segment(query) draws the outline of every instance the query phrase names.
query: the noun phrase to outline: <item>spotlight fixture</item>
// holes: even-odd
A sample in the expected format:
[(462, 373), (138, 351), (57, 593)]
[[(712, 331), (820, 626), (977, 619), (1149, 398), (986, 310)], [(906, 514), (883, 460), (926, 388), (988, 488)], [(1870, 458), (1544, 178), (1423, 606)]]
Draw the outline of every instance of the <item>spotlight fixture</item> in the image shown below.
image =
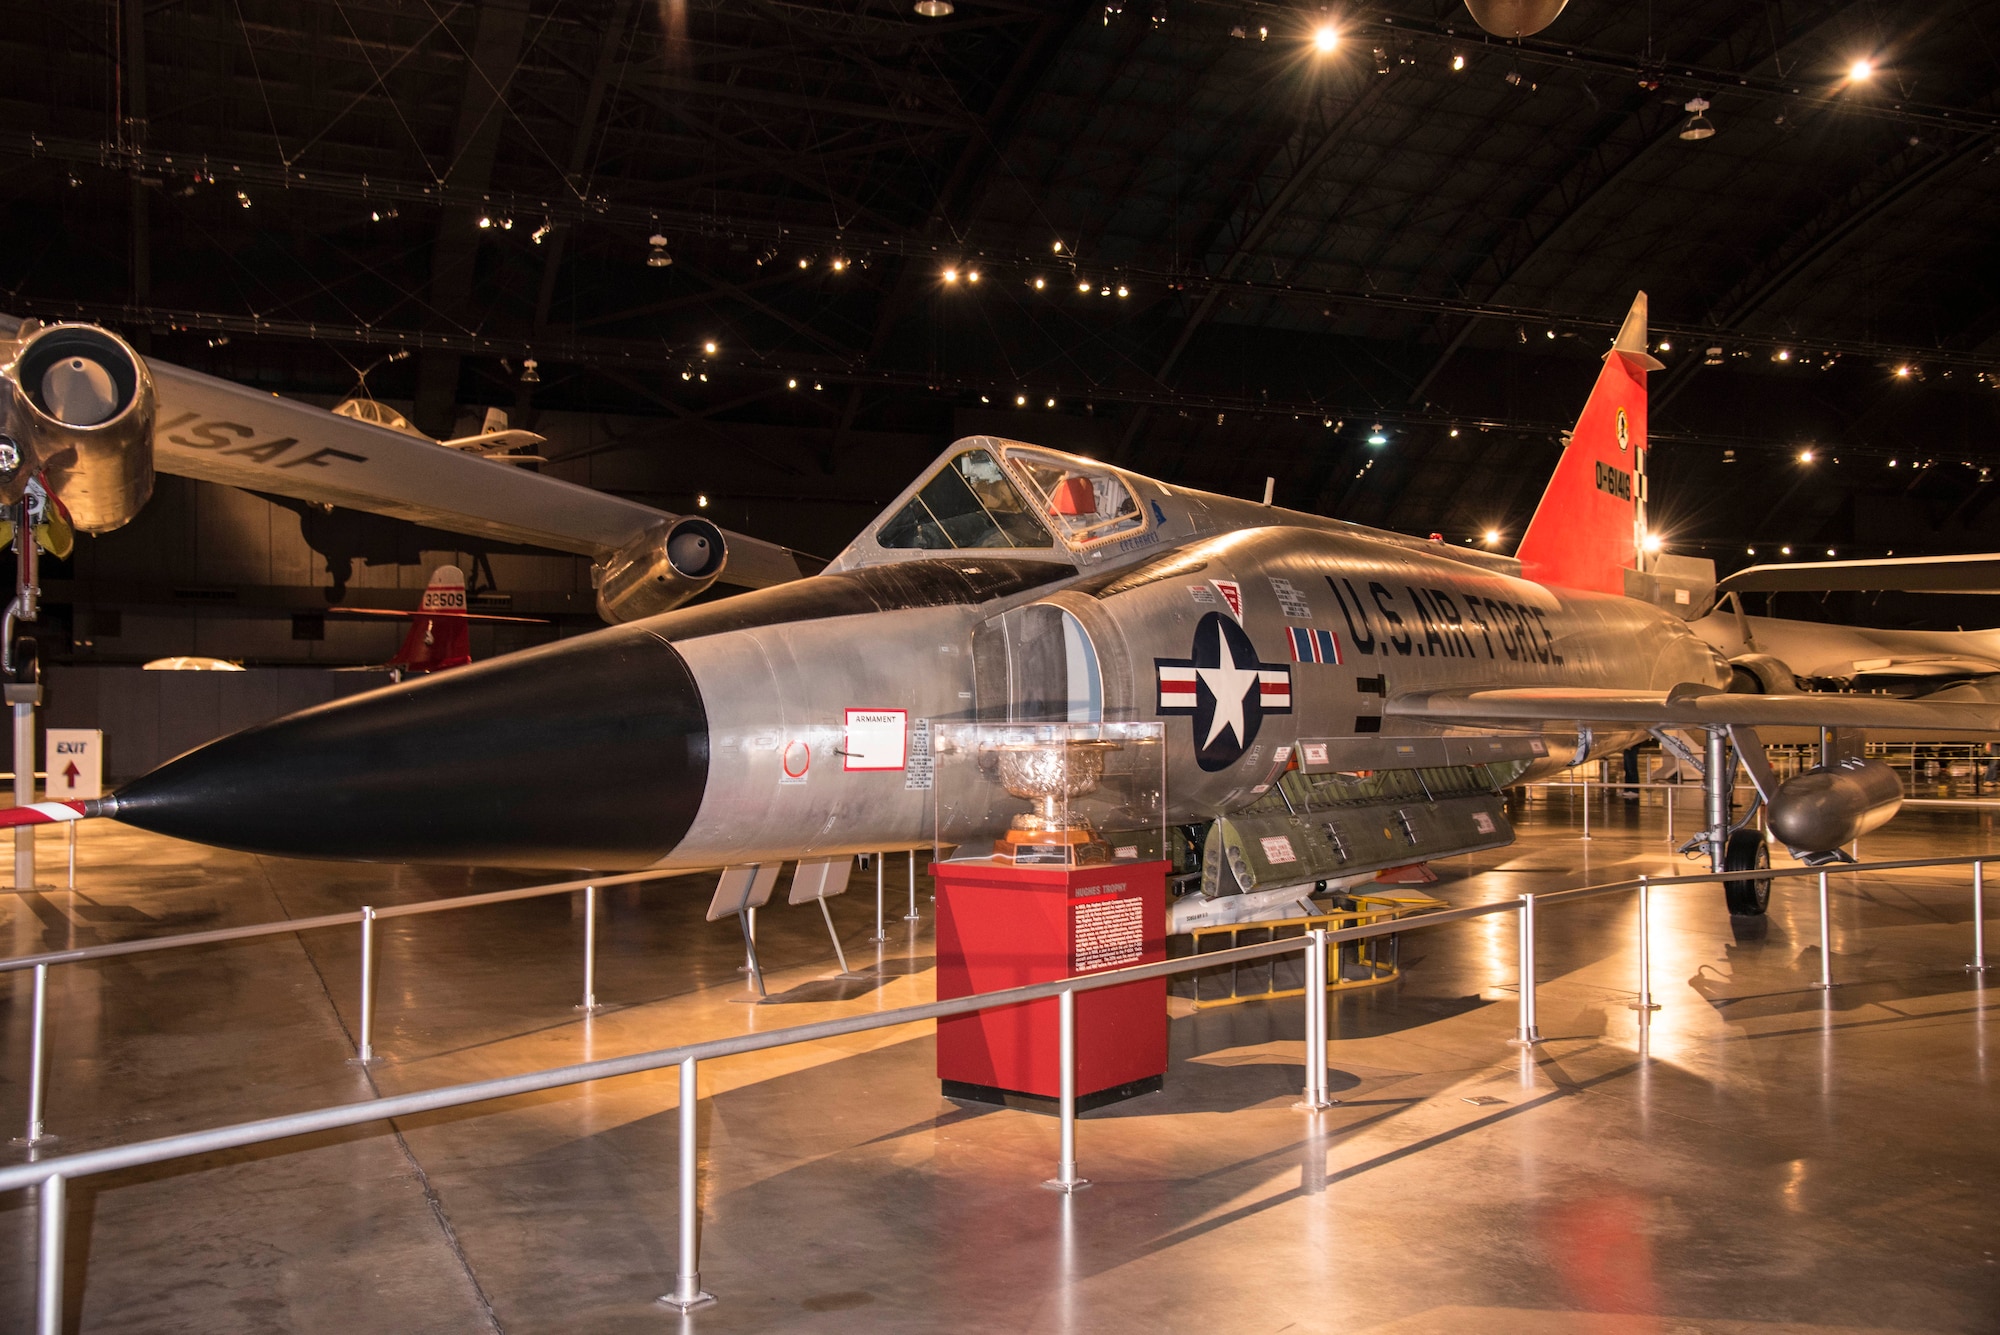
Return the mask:
[(531, 234), (531, 240), (536, 244), (542, 244), (552, 232), (552, 224), (545, 219)]
[(1657, 350), (1663, 353), (1672, 351), (1672, 344), (1670, 340), (1662, 339), (1657, 346)]
[(1044, 290), (1046, 285), (1044, 277), (1037, 276), (1032, 281), (1032, 287), (1038, 291)]
[(1723, 364), (1724, 350), (1720, 345), (1712, 345), (1706, 348), (1704, 358), (1704, 365), (1715, 366)]
[(1814, 460), (1814, 452), (1810, 449), (1806, 449), (1799, 452), (1797, 458), (1799, 463), (1806, 464), (1811, 464)]
[(1746, 554), (1752, 557), (1756, 556), (1756, 550), (1754, 547), (1746, 548)]
[(716, 354), (718, 350), (718, 344), (713, 340), (706, 340), (703, 345), (703, 354), (712, 356)]
[(520, 379), (522, 383), (531, 384), (540, 383), (539, 366), (538, 360), (532, 357), (523, 359), (523, 367)]
[(1460, 433), (1459, 428), (1455, 427), (1450, 428), (1448, 433), (1450, 438), (1457, 438)]
[(821, 391), (823, 387), (821, 382), (815, 381), (813, 387), (814, 391)]
[(235, 192), (236, 198), (240, 206), (245, 209), (252, 207), (252, 202), (247, 193), (240, 189)]
[(1788, 545), (1781, 546), (1781, 554), (1788, 556), (1792, 554), (1792, 548)]
[(1872, 60), (1866, 57), (1857, 59), (1851, 63), (1847, 72), (1848, 79), (1853, 82), (1861, 82), (1870, 79), (1875, 71), (1874, 65)]
[(698, 493), (696, 500), (697, 508), (707, 508), (709, 504), (709, 497), (704, 493)]
[(1313, 33), (1313, 45), (1320, 53), (1330, 53), (1336, 49), (1339, 39), (1338, 31), (1329, 24), (1322, 24)]
[(967, 270), (966, 277), (968, 283), (975, 284), (979, 282), (981, 277), (980, 273), (977, 269)]
[(1691, 118), (1679, 132), (1679, 138), (1685, 141), (1699, 141), (1713, 136), (1715, 132), (1714, 126), (1703, 114), (1711, 105), (1705, 98), (1696, 97), (1688, 100), (1684, 105), (1684, 109), (1691, 114)]
[(1498, 530), (1490, 529), (1484, 533), (1484, 541), (1486, 545), (1491, 546), (1497, 545), (1500, 541), (1502, 536)]
[(844, 257), (836, 256), (830, 262), (829, 267), (836, 273), (844, 271), (847, 266), (847, 262)]
[(1121, 284), (1117, 288), (1116, 293), (1119, 298), (1127, 298), (1129, 295), (1129, 290), (1126, 286)]
[(494, 225), (491, 217), (486, 215), (481, 215), (477, 221), (477, 226), (483, 230), (491, 229)]
[(1089, 294), (1092, 289), (1091, 283), (1086, 279), (1079, 279), (1077, 289), (1080, 294)]
[(1664, 543), (1660, 535), (1656, 533), (1648, 532), (1643, 537), (1641, 544), (1643, 550), (1649, 553), (1657, 553), (1662, 550)]
[(1064, 248), (1064, 243), (1060, 240), (1053, 241), (1053, 253), (1060, 254)]
[(947, 284), (955, 284), (958, 280), (959, 276), (958, 271), (954, 268), (948, 267), (942, 271), (941, 276), (943, 282)]
[(954, 5), (948, 0), (918, 0), (913, 7), (915, 13), (922, 17), (936, 19), (950, 16), (954, 11)]
[(801, 257), (798, 262), (798, 267), (802, 270), (809, 269), (811, 262), (811, 257)]
[(1912, 367), (1907, 364), (1896, 366), (1894, 373), (1897, 378), (1908, 378), (1913, 374)]
[(1379, 75), (1386, 75), (1389, 71), (1388, 55), (1385, 49), (1381, 47), (1374, 47), (1371, 52), (1373, 58), (1375, 71)]
[(647, 240), (650, 248), (646, 261), (648, 267), (660, 268), (670, 266), (674, 262), (667, 249), (667, 239), (663, 234), (655, 233)]
[(1788, 362), (1792, 359), (1792, 352), (1788, 349), (1778, 349), (1772, 355), (1772, 361), (1783, 363)]
[(1367, 442), (1371, 446), (1381, 446), (1387, 444), (1387, 437), (1381, 424), (1377, 423), (1372, 426)]
[(788, 390), (797, 390), (799, 382), (796, 378), (789, 378), (787, 384)]
[(1047, 408), (1052, 409), (1056, 407), (1056, 401), (1053, 397), (1046, 399), (1045, 406)]
[(1826, 556), (1832, 558), (1836, 556), (1836, 549), (1829, 547), (1831, 548), (1826, 549)]
[(1454, 53), (1451, 60), (1451, 69), (1455, 72), (1462, 72), (1466, 66), (1466, 57), (1461, 53)]
[(1331, 417), (1323, 418), (1323, 427), (1330, 429), (1334, 426), (1334, 422)]

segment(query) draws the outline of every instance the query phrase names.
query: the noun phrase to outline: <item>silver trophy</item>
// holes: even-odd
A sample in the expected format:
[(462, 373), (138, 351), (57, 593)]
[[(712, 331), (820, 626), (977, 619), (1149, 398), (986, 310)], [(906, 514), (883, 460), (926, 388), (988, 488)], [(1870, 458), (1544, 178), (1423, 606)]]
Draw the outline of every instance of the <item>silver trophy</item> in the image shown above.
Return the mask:
[(1006, 744), (996, 748), (1000, 781), (1011, 795), (1035, 803), (1036, 811), (1016, 816), (996, 847), (996, 855), (1020, 863), (1090, 864), (1108, 861), (1109, 849), (1084, 818), (1067, 813), (1067, 802), (1094, 791), (1102, 779), (1107, 753), (1120, 748), (1120, 743), (1105, 741), (1060, 741)]

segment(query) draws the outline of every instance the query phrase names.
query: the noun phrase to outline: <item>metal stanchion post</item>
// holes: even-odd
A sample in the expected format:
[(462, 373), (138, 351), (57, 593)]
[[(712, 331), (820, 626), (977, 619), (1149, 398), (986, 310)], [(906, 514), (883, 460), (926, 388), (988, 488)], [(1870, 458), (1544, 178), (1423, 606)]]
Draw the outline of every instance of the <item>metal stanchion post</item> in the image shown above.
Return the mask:
[(1588, 772), (1586, 769), (1582, 774), (1582, 830), (1581, 839), (1587, 841), (1591, 839), (1590, 828), (1590, 784)]
[(1973, 865), (1973, 918), (1974, 940), (1973, 962), (1967, 966), (1968, 971), (1977, 972), (1987, 971), (1989, 967), (1985, 959), (1984, 940), (1983, 863), (1975, 861)]
[(878, 853), (873, 856), (875, 875), (876, 905), (874, 934), (868, 939), (873, 943), (880, 944), (887, 940), (884, 924), (884, 863), (886, 854)]
[[(1674, 805), (1675, 787), (1669, 786), (1666, 791), (1666, 810), (1667, 840), (1671, 843), (1674, 838)], [(1673, 782), (1678, 785), (1678, 778)]]
[(1817, 986), (1821, 989), (1830, 989), (1833, 985), (1831, 968), (1830, 913), (1828, 873), (1821, 871), (1818, 876), (1818, 899), (1820, 930), (1821, 978)]
[(1302, 1100), (1294, 1106), (1304, 1111), (1318, 1111), (1333, 1105), (1328, 1093), (1326, 1054), (1327, 1035), (1325, 1014), (1327, 983), (1326, 933), (1322, 927), (1307, 934), (1305, 952), (1305, 1040), (1306, 1044), (1305, 1087)]
[(1077, 1174), (1075, 1136), (1075, 993), (1067, 989), (1059, 994), (1060, 1140), (1058, 1175), (1043, 1184), (1046, 1188), (1068, 1194), (1087, 1187), (1091, 1184)]
[(37, 1335), (63, 1335), (64, 1239), (66, 1220), (66, 1181), (62, 1175), (52, 1175), (43, 1181), (38, 1192), (40, 1239), (39, 1271), (37, 1281), (36, 1326)]
[(1648, 878), (1641, 875), (1638, 886), (1638, 940), (1639, 982), (1638, 997), (1632, 1008), (1640, 1012), (1642, 1023), (1649, 1012), (1661, 1009), (1653, 1000), (1650, 988), (1650, 888)]
[(14, 1143), (30, 1146), (44, 1144), (56, 1138), (45, 1133), (44, 1126), (47, 1083), (48, 1055), (46, 1037), (48, 964), (36, 964), (34, 969), (29, 1100), (26, 1134)]
[(1518, 934), (1519, 1009), (1517, 1035), (1510, 1043), (1516, 1046), (1529, 1047), (1543, 1041), (1536, 1024), (1534, 894), (1526, 893), (1519, 896), (1521, 907), (1519, 911)]
[(913, 848), (909, 853), (908, 884), (908, 911), (904, 920), (913, 923), (921, 920), (917, 909), (916, 888), (917, 862), (918, 850)]
[[(14, 804), (17, 808), (32, 805), (35, 800), (36, 707), (31, 698), (27, 700), (16, 698), (12, 708), (14, 728)], [(32, 824), (16, 828), (14, 846), (14, 888), (21, 891), (33, 891), (36, 885), (35, 828)], [(21, 689), (9, 686), (10, 696)], [(38, 695), (40, 688), (27, 688)]]
[(375, 963), (374, 956), (374, 930), (375, 914), (373, 908), (365, 905), (361, 910), (361, 960), (359, 1042), (357, 1060), (363, 1064), (373, 1059), (372, 1043)]
[(75, 888), (75, 882), (77, 847), (77, 831), (79, 822), (71, 821), (66, 824), (68, 834), (67, 863), (67, 888), (72, 892)]
[(701, 1289), (699, 1270), (699, 1221), (696, 1059), (689, 1057), (680, 1062), (679, 1153), (679, 1229), (676, 1283), (673, 1291), (659, 1299), (660, 1303), (685, 1312), (712, 1304), (717, 1300), (713, 1295)]
[(595, 885), (584, 887), (584, 910), (585, 922), (583, 1000), (578, 1009), (592, 1015), (598, 1008), (594, 992), (595, 973), (597, 910), (597, 895)]

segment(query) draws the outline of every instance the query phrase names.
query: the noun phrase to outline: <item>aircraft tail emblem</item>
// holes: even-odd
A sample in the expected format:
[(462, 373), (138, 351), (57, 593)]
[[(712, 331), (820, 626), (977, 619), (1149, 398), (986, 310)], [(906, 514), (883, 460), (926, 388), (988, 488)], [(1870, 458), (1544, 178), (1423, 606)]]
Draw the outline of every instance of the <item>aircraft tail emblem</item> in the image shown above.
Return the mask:
[(471, 662), (465, 575), (459, 567), (448, 564), (436, 568), (422, 596), (419, 609), (402, 644), (388, 665), (418, 672), (437, 671)]
[(1637, 565), (1644, 510), (1647, 393), (1646, 374), (1663, 366), (1648, 353), (1647, 298), (1641, 291), (1632, 305), (1518, 550), (1525, 577), (1546, 584), (1616, 594), (1625, 592), (1623, 571)]

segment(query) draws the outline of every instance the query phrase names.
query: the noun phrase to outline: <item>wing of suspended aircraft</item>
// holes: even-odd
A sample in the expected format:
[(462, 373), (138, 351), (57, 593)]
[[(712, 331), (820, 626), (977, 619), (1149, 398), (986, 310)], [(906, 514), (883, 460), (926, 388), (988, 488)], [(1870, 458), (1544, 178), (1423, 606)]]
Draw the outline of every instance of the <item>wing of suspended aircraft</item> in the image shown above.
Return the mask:
[[(602, 563), (646, 566), (676, 527), (692, 523), (722, 539), (727, 551), (715, 582), (751, 589), (789, 582), (819, 564), (781, 546), (533, 472), (495, 466), (482, 452), (540, 440), (529, 432), (497, 431), (443, 443), (147, 358), (155, 393), (152, 464), (159, 471), (229, 486), (382, 514), (457, 533), (588, 556)], [(21, 320), (0, 314), (0, 338), (13, 338), (22, 328)]]
[(1732, 592), (1843, 591), (1883, 591), (1982, 594), (2000, 593), (2000, 553), (1820, 562), (1752, 566), (1728, 576), (1716, 585), (1718, 599)]
[(1782, 695), (1735, 694), (1690, 684), (1664, 692), (1635, 692), (1603, 689), (1542, 687), (1429, 691), (1392, 697), (1384, 704), (1384, 716), (1444, 723), (1582, 722), (1660, 727), (1766, 727), (1905, 728), (2000, 733), (2000, 705), (1943, 702), (1831, 693), (1805, 693)]
[[(645, 505), (539, 474), (495, 467), (479, 456), (149, 358), (159, 400), (155, 431), (156, 465), (161, 471), (211, 482), (389, 515), (449, 531), (607, 559), (677, 517)], [(729, 532), (724, 583), (755, 589), (795, 579), (802, 573), (796, 553), (776, 544)]]

